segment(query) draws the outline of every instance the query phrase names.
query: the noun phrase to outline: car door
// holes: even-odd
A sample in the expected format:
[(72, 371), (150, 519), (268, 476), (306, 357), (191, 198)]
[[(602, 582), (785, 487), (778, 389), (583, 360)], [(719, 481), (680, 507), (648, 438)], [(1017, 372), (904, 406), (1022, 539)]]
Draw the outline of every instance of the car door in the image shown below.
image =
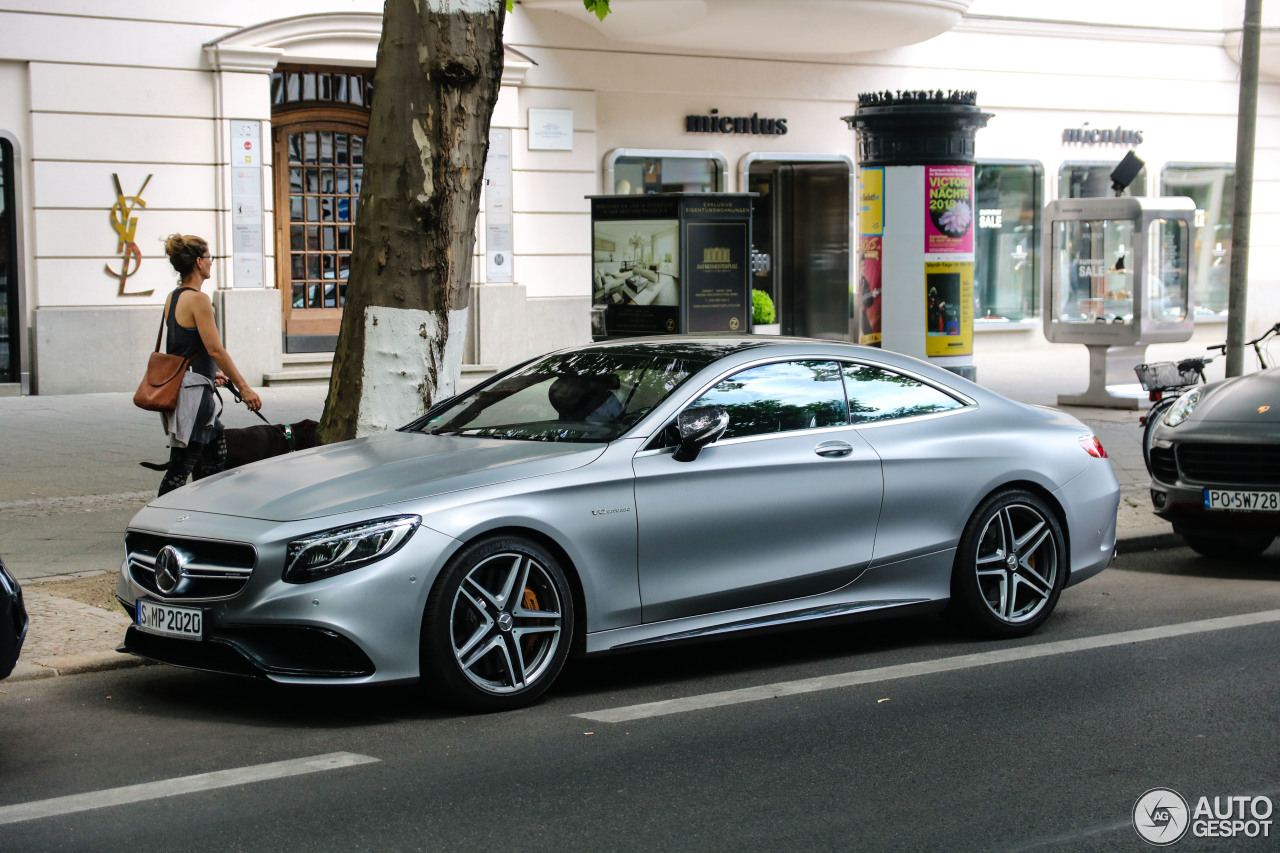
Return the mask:
[(749, 367), (718, 382), (690, 406), (720, 405), (730, 413), (727, 433), (689, 462), (675, 461), (670, 448), (642, 450), (635, 459), (639, 583), (645, 623), (775, 602), (832, 591), (854, 580), (871, 559), (883, 488), (879, 457), (850, 424), (839, 363), (811, 359), (773, 362)]

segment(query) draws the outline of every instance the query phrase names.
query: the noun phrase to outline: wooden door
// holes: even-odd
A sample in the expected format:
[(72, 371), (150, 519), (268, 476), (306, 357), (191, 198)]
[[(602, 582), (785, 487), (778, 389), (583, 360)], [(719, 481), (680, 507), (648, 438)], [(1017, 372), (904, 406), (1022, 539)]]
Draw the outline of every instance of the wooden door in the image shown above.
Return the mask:
[(298, 120), (274, 127), (274, 140), (277, 280), (282, 294), (283, 325), (287, 352), (332, 350), (340, 324), (349, 269), (354, 227), (363, 175), (365, 125), (333, 118), (297, 116)]

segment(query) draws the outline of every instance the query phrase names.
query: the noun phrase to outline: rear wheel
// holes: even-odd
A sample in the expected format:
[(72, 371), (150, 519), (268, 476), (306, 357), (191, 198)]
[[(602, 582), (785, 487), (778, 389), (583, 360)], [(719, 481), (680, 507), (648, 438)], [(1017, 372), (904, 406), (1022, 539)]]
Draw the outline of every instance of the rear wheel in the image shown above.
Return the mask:
[(988, 637), (1007, 638), (1023, 636), (1037, 629), (1053, 611), (1064, 583), (1067, 566), (1064, 539), (1057, 517), (1040, 498), (1024, 490), (1007, 490), (988, 497), (973, 514), (961, 538), (953, 569), (951, 602), (947, 611), (974, 632)]
[(1203, 556), (1239, 559), (1256, 557), (1268, 548), (1274, 540), (1273, 536), (1262, 534), (1251, 536), (1221, 537), (1192, 534), (1183, 534), (1184, 539), (1189, 547)]
[(420, 653), (424, 689), (456, 707), (479, 711), (499, 711), (522, 707), (538, 699), (558, 676), (568, 654), (573, 634), (573, 601), (568, 582), (556, 559), (538, 544), (520, 537), (498, 537), (477, 542), (460, 551), (445, 567), (429, 597), (424, 615)]

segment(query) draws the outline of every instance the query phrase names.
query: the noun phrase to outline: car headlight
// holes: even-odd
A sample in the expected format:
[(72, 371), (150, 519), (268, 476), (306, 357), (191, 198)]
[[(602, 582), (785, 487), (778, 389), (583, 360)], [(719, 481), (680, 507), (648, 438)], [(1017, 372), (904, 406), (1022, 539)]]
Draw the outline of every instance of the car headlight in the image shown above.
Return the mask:
[(421, 523), (421, 517), (414, 515), (404, 515), (323, 531), (289, 542), (283, 580), (292, 583), (305, 583), (344, 573), (369, 564), (392, 554), (404, 544)]
[(1201, 388), (1193, 388), (1180, 396), (1165, 414), (1163, 423), (1167, 426), (1175, 427), (1187, 420), (1202, 398), (1203, 392)]

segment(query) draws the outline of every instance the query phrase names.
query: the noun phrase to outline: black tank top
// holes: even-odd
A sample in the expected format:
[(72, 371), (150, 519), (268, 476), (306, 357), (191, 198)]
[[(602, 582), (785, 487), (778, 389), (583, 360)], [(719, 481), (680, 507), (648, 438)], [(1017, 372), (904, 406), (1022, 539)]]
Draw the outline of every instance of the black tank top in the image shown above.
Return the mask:
[(216, 367), (201, 338), (197, 329), (187, 329), (180, 326), (176, 319), (176, 310), (181, 294), (193, 288), (177, 287), (170, 298), (169, 312), (166, 319), (167, 331), (166, 353), (191, 358), (191, 366), (192, 370), (213, 380), (215, 376)]

